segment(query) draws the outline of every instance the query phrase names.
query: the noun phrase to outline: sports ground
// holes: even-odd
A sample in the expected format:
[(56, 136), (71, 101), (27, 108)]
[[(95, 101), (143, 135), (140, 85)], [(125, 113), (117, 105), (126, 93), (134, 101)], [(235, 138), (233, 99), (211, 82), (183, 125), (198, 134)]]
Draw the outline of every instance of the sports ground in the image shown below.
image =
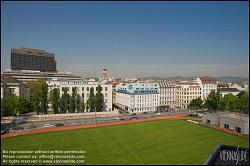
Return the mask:
[(88, 128), (75, 130), (61, 131), (49, 133), (40, 133), (29, 135), (18, 136), (1, 140), (1, 149), (8, 150), (82, 150), (86, 151), (85, 160), (85, 164), (203, 164), (214, 150), (217, 144), (225, 144), (245, 147), (249, 147), (248, 138), (227, 133), (211, 128), (188, 122), (186, 120), (168, 119), (166, 120), (159, 120), (128, 124), (122, 124), (118, 125), (93, 128)]

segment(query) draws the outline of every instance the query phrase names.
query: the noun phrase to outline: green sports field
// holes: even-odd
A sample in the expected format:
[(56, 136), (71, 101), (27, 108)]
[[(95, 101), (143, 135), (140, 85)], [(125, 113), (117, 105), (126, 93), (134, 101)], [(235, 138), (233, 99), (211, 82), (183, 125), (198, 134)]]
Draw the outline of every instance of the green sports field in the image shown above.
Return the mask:
[(93, 128), (50, 133), (42, 133), (33, 135), (19, 136), (2, 140), (1, 150), (10, 150), (78, 150), (86, 150), (85, 164), (203, 164), (215, 148), (217, 144), (237, 145), (244, 147), (249, 147), (248, 138), (225, 133), (217, 130), (188, 122), (184, 120), (177, 120), (169, 119), (165, 120), (151, 121), (139, 123)]

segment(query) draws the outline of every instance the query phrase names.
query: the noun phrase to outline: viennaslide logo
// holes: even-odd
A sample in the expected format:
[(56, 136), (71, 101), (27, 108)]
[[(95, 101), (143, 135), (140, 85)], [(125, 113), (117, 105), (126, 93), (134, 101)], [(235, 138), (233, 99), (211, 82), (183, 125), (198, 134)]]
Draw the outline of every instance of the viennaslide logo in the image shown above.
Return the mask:
[(237, 146), (222, 145), (218, 145), (214, 152), (210, 157), (206, 163), (206, 165), (249, 165), (249, 150), (250, 149)]

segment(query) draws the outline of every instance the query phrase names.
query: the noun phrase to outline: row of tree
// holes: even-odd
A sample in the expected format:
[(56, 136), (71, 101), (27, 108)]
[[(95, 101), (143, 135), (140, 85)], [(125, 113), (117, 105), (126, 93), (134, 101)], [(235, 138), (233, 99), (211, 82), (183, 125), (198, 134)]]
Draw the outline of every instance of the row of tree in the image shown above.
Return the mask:
[(91, 112), (95, 111), (100, 112), (104, 110), (104, 98), (101, 92), (101, 88), (100, 84), (97, 88), (97, 92), (95, 96), (94, 91), (93, 87), (90, 88), (90, 94), (86, 104), (84, 101), (84, 93), (81, 97), (77, 92), (77, 87), (72, 87), (72, 95), (67, 94), (68, 88), (64, 86), (62, 95), (60, 98), (60, 90), (57, 88), (51, 90), (48, 96), (48, 86), (45, 80), (39, 80), (35, 81), (31, 81), (27, 83), (30, 89), (30, 97), (31, 95), (30, 103), (27, 99), (17, 97), (12, 95), (8, 97), (4, 97), (1, 101), (1, 111), (3, 116), (8, 116), (22, 114), (32, 111), (36, 112), (38, 114), (48, 114), (48, 104), (50, 103), (54, 113), (67, 113), (84, 112), (86, 109)]
[(238, 94), (236, 96), (230, 93), (231, 94), (226, 94), (223, 98), (219, 91), (215, 92), (216, 91), (211, 91), (208, 96), (204, 101), (200, 98), (194, 99), (189, 103), (188, 107), (191, 109), (199, 109), (206, 108), (210, 110), (219, 110), (223, 111), (226, 110), (233, 111), (237, 111), (245, 113), (249, 113), (249, 108), (248, 110), (249, 104), (248, 99), (249, 101), (249, 95), (246, 91), (242, 91)]
[(84, 95), (83, 93), (81, 97), (77, 92), (77, 88), (75, 87), (72, 88), (72, 93), (71, 97), (68, 93), (68, 88), (66, 87), (62, 87), (63, 93), (60, 99), (60, 93), (58, 88), (53, 89), (50, 93), (49, 98), (49, 100), (51, 104), (51, 108), (53, 109), (54, 113), (67, 113), (84, 112), (86, 108), (89, 112), (100, 112), (104, 110), (104, 100), (103, 95), (101, 92), (101, 87), (102, 86), (98, 85), (96, 95), (94, 95), (94, 89), (92, 86), (90, 89), (90, 94), (86, 104), (85, 102), (84, 104)]

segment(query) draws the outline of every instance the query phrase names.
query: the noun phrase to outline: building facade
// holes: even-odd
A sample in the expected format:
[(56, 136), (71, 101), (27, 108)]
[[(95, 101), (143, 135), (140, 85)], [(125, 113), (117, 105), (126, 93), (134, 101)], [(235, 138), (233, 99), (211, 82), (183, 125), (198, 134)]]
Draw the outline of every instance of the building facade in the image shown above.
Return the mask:
[(236, 95), (241, 92), (239, 91), (241, 90), (239, 90), (236, 88), (220, 88), (220, 93), (222, 94), (222, 98), (223, 97), (228, 94), (231, 94)]
[(213, 90), (216, 92), (217, 90), (217, 84), (216, 80), (212, 78), (207, 76), (202, 76), (204, 77), (197, 77), (196, 82), (197, 80), (197, 82), (201, 87), (202, 96), (201, 94), (202, 99), (206, 99), (210, 92)]
[(161, 82), (159, 83), (160, 97), (160, 104), (159, 109), (163, 111), (175, 108), (176, 102), (176, 84), (175, 86), (172, 82), (168, 81), (164, 81), (166, 82)]
[[(110, 84), (101, 84), (98, 82), (93, 81), (77, 80), (59, 80), (53, 79), (55, 80), (46, 81), (47, 85), (48, 83), (48, 88), (49, 94), (51, 90), (56, 88), (60, 89), (60, 97), (61, 97), (63, 93), (63, 89), (65, 86), (68, 90), (67, 94), (72, 95), (72, 90), (75, 86), (77, 89), (77, 94), (80, 95), (81, 99), (84, 99), (85, 106), (86, 104), (90, 94), (90, 88), (93, 87), (94, 89), (94, 94), (96, 94), (98, 85), (101, 85), (102, 90), (101, 93), (102, 93), (104, 97), (105, 111), (112, 111), (112, 85)], [(85, 112), (90, 110), (86, 110), (85, 108)]]
[(28, 100), (30, 100), (30, 90), (27, 85), (23, 83), (12, 77), (4, 75), (1, 75), (1, 98), (6, 97), (11, 95), (15, 95), (19, 97), (22, 97)]
[(157, 111), (160, 104), (159, 95), (159, 83), (145, 83), (139, 82), (141, 83), (122, 83), (117, 85), (116, 88), (116, 103), (122, 107), (124, 108), (124, 110), (130, 112), (128, 113), (141, 112)]
[(179, 108), (185, 109), (188, 108), (189, 103), (194, 99), (198, 98), (202, 96), (201, 91), (201, 87), (198, 83), (190, 82), (176, 82), (176, 107)]
[(206, 114), (202, 115), (202, 123), (214, 125), (218, 127), (228, 129), (233, 130), (242, 134), (249, 134), (249, 115), (236, 113), (230, 113), (220, 112), (222, 113), (210, 114)]
[(60, 79), (65, 80), (63, 79), (74, 80), (82, 80), (82, 77), (74, 75), (73, 75), (69, 72), (46, 72), (34, 71), (30, 71), (24, 70), (26, 71), (20, 70), (7, 70), (7, 69), (1, 74), (5, 75), (10, 76), (17, 79), (18, 80), (25, 83), (29, 81), (31, 81), (41, 79), (47, 80), (58, 79), (58, 80)]
[(55, 55), (52, 53), (47, 52), (44, 50), (35, 49), (29, 48), (12, 48), (11, 51), (11, 69), (14, 70), (32, 70), (43, 71), (43, 72), (47, 71), (52, 72), (56, 72), (56, 66)]

